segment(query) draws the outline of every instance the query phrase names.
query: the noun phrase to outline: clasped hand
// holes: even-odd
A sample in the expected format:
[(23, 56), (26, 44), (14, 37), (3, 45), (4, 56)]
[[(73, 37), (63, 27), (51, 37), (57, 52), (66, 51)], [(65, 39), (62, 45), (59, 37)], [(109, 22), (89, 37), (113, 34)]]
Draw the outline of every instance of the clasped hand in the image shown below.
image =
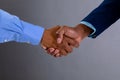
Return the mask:
[(87, 36), (89, 35), (90, 31), (87, 31), (86, 33), (86, 31), (88, 28), (83, 25), (80, 24), (74, 27), (64, 26), (56, 26), (52, 28), (48, 29), (45, 30), (43, 36), (42, 40), (41, 41), (41, 45), (48, 53), (49, 54), (55, 57), (58, 57), (65, 56), (72, 52), (73, 50), (73, 48), (75, 48), (79, 47), (80, 42)]

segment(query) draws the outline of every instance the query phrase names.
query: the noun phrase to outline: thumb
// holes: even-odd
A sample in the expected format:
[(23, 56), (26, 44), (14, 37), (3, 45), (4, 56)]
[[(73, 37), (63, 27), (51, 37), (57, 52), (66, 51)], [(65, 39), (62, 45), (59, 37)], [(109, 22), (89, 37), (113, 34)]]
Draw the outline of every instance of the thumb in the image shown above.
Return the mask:
[(58, 34), (57, 43), (61, 44), (59, 43), (61, 43), (63, 39), (63, 35), (65, 34), (65, 28), (64, 27), (60, 27), (60, 29), (55, 33)]

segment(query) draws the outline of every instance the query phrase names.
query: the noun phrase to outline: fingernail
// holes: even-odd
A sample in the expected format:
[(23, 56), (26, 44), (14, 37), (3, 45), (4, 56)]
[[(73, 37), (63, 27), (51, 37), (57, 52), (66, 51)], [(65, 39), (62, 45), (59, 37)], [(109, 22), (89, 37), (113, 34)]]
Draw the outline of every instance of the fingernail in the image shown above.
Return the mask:
[(59, 37), (57, 40), (57, 43), (61, 43), (61, 39)]
[(56, 54), (56, 57), (59, 57), (60, 55), (61, 54)]
[(51, 47), (50, 52), (53, 52), (55, 50), (52, 48)]
[(58, 54), (59, 52), (59, 50), (55, 50), (55, 52), (53, 53)]
[(42, 44), (41, 46), (43, 49), (47, 49), (47, 47), (43, 46)]

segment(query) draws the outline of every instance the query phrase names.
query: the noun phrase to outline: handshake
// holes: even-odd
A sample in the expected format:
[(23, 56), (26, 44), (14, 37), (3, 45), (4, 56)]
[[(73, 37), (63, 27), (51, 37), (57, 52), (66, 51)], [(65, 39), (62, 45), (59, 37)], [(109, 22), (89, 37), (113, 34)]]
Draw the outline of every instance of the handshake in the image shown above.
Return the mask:
[(80, 42), (92, 32), (92, 30), (86, 26), (82, 24), (78, 24), (78, 25), (74, 27), (64, 26), (59, 26), (59, 25), (52, 28), (46, 29), (45, 29), (42, 39), (40, 43), (43, 49), (45, 49), (48, 53), (49, 54), (55, 57), (58, 57), (65, 56), (72, 52), (73, 50), (73, 48), (75, 48), (79, 47)]

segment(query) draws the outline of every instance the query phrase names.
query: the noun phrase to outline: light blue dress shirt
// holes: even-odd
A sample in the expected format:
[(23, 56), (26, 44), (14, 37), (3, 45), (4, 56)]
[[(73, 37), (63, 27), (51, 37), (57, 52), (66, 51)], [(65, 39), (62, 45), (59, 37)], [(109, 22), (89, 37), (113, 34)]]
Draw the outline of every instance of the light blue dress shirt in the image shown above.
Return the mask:
[(31, 24), (21, 20), (16, 16), (12, 15), (5, 11), (1, 9), (0, 10), (0, 43), (2, 43), (12, 41), (27, 43), (33, 44), (34, 45), (38, 45), (40, 43), (44, 30), (44, 28), (36, 25)]

